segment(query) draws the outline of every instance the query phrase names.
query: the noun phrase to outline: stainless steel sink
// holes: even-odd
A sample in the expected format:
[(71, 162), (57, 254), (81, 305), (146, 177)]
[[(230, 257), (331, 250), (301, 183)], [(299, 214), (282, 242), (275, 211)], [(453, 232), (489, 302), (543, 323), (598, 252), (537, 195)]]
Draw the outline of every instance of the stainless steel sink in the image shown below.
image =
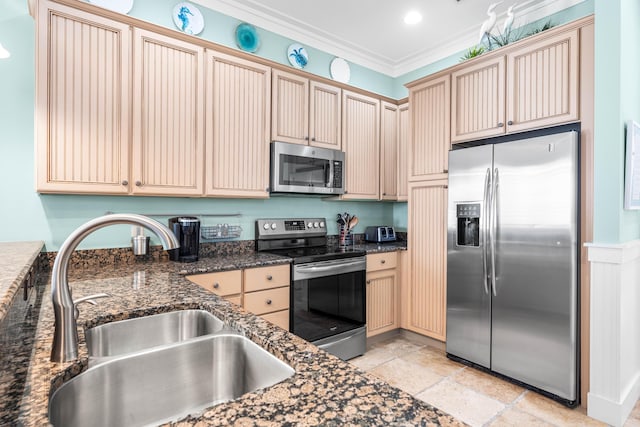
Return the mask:
[(246, 393), (273, 385), (293, 375), (293, 369), (245, 337), (232, 334), (218, 334), (154, 349), (115, 359), (89, 369), (63, 385), (51, 397), (49, 408), (50, 422), (55, 426), (135, 426), (152, 425), (175, 420), (208, 407), (239, 397)]
[(119, 356), (150, 348), (182, 341), (222, 331), (225, 327), (222, 321), (207, 311), (201, 310), (184, 310), (113, 322), (86, 330), (85, 335), (90, 359), (89, 366), (93, 366), (115, 356)]

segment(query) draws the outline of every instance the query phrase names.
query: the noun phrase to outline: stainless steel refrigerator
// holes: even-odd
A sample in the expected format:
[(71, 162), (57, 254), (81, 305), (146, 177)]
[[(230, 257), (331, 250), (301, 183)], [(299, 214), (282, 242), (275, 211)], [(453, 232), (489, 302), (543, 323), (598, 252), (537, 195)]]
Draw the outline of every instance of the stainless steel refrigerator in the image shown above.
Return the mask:
[(516, 380), (572, 406), (578, 403), (578, 341), (579, 147), (579, 131), (566, 126), (559, 128), (507, 138), (488, 140), (486, 144), (452, 150), (449, 154), (449, 182), (447, 262), (447, 354)]

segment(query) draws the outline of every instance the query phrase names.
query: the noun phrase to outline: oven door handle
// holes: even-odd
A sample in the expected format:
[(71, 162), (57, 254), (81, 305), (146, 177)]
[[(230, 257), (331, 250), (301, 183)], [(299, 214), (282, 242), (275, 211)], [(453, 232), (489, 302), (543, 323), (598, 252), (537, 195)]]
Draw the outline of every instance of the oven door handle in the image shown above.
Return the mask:
[(293, 281), (297, 280), (309, 278), (332, 276), (346, 273), (358, 271), (366, 269), (366, 262), (364, 257), (363, 257), (355, 261), (343, 262), (333, 262), (322, 265), (296, 265), (293, 269)]

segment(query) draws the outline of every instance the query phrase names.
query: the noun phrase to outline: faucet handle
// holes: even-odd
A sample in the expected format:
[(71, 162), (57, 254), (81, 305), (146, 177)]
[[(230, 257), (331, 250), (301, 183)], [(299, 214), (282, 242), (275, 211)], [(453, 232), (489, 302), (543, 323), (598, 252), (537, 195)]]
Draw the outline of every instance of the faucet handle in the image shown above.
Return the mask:
[(105, 293), (99, 293), (97, 294), (91, 295), (79, 298), (79, 299), (73, 301), (74, 307), (74, 313), (76, 320), (79, 316), (79, 311), (78, 306), (79, 304), (84, 302), (89, 303), (93, 305), (97, 305), (97, 303), (94, 299), (102, 298), (111, 297), (112, 295)]

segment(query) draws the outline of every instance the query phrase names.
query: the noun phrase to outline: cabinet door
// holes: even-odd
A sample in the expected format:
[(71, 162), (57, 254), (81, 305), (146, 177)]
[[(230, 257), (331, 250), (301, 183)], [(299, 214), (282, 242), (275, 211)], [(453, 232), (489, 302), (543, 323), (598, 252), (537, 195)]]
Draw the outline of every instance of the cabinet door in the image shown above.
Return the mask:
[(409, 144), (408, 162), (409, 166), (409, 181), (431, 179), (442, 179), (447, 171), (447, 158), (450, 145), (450, 79), (447, 75), (423, 83), (410, 89), (409, 100), (410, 107), (411, 138)]
[(381, 200), (396, 200), (397, 196), (397, 170), (398, 148), (398, 106), (384, 101), (381, 104), (381, 140), (380, 145), (380, 186)]
[(578, 120), (579, 90), (579, 64), (578, 29), (540, 40), (533, 44), (526, 44), (508, 55), (507, 105), (507, 132), (513, 132), (558, 124)]
[(140, 29), (134, 29), (135, 56), (134, 60), (133, 99), (133, 181), (132, 193), (150, 195), (203, 195), (204, 174), (204, 51), (202, 47)]
[(342, 119), (341, 108), (342, 103), (341, 96), (342, 92), (340, 88), (327, 84), (311, 81), (310, 84), (310, 106), (309, 133), (311, 137), (309, 144), (312, 146), (339, 150), (342, 148), (341, 139), (341, 123)]
[(37, 15), (36, 126), (37, 190), (41, 192), (93, 193), (126, 194), (129, 190), (129, 91), (131, 43), (130, 30), (128, 25), (47, 1), (40, 1)]
[(272, 93), (272, 140), (306, 145), (309, 141), (309, 79), (294, 74), (274, 69), (272, 73), (273, 92)]
[(388, 331), (398, 328), (398, 302), (396, 269), (388, 269), (379, 271), (367, 273), (367, 277), (366, 281), (367, 287), (367, 337), (373, 336)]
[(268, 197), (271, 76), (269, 67), (256, 63), (213, 51), (207, 50), (206, 151), (206, 194), (219, 196), (264, 198)]
[(451, 141), (455, 142), (478, 139), (503, 134), (506, 129), (504, 121), (505, 115), (505, 60), (503, 56), (479, 62), (474, 65), (460, 69), (452, 73), (452, 92)]
[(409, 330), (443, 341), (446, 336), (446, 262), (447, 196), (446, 181), (426, 181), (428, 182), (411, 183), (409, 187), (409, 213), (408, 240), (409, 256)]
[(409, 104), (407, 103), (399, 106), (398, 129), (398, 146), (397, 151), (398, 155), (397, 168), (397, 201), (406, 201), (408, 197), (408, 178), (409, 172), (408, 168), (409, 160), (409, 134), (410, 130), (409, 123)]
[(379, 115), (380, 101), (374, 98), (344, 90), (343, 95), (343, 149), (345, 153), (346, 190), (343, 199), (379, 199)]

